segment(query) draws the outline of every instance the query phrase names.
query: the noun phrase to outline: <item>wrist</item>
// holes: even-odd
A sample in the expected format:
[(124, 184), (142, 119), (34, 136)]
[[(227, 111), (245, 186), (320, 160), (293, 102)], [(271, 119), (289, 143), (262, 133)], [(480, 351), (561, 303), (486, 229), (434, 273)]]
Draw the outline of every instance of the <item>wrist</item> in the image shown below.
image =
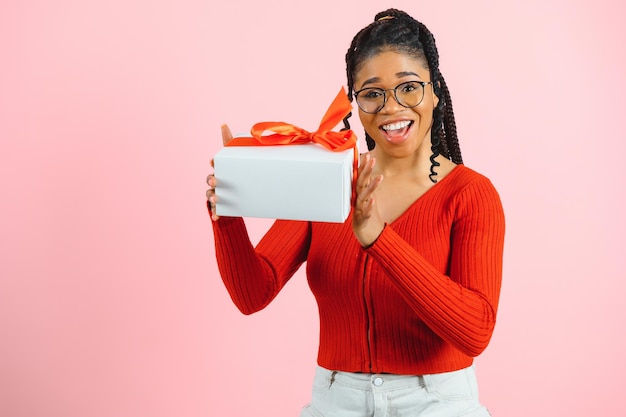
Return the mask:
[(386, 227), (386, 223), (383, 223), (381, 227), (376, 230), (369, 231), (362, 234), (358, 239), (363, 249), (367, 249), (374, 245), (382, 233), (385, 227)]

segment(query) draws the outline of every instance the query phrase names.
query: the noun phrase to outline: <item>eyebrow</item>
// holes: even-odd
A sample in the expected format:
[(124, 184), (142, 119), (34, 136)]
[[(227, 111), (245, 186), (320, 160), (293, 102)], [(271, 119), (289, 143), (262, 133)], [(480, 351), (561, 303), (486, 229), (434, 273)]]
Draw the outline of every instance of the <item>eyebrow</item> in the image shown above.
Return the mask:
[[(408, 76), (415, 76), (421, 79), (421, 78), (417, 73), (410, 71), (403, 71), (395, 74), (397, 78), (402, 78)], [(363, 89), (366, 85), (376, 83), (381, 81), (382, 80), (378, 77), (373, 77), (371, 78), (366, 80), (361, 86)]]

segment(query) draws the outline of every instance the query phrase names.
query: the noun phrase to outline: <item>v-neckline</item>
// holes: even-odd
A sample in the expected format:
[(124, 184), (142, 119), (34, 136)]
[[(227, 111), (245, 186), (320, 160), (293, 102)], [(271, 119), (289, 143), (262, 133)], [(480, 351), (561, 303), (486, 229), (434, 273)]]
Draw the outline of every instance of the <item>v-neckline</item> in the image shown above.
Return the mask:
[(445, 177), (440, 180), (418, 197), (398, 216), (395, 219), (388, 223), (388, 225), (393, 225), (397, 223), (406, 216), (408, 212), (412, 211), (412, 210), (416, 205), (424, 200), (428, 195), (433, 193), (435, 190), (440, 189), (442, 185), (448, 182), (447, 179), (452, 176), (457, 175), (457, 172), (461, 171), (464, 166), (463, 164), (457, 164)]

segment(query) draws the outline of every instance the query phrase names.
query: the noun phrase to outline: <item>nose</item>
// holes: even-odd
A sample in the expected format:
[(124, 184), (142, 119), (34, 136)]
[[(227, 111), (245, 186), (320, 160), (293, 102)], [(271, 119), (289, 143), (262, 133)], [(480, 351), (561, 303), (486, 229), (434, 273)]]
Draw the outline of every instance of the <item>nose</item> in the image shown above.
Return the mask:
[(393, 113), (398, 111), (398, 108), (402, 109), (406, 108), (400, 104), (397, 99), (395, 93), (395, 89), (390, 89), (385, 91), (386, 97), (385, 103), (379, 112)]

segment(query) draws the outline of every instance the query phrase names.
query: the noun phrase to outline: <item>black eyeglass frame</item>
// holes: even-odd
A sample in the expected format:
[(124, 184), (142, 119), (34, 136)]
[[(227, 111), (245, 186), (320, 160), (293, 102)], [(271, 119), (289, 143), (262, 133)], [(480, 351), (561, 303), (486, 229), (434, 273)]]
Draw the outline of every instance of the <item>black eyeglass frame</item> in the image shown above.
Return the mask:
[[(397, 103), (406, 108), (413, 108), (418, 106), (423, 101), (425, 94), (425, 86), (434, 83), (431, 81), (420, 81), (414, 80), (412, 81), (408, 81), (398, 84), (396, 87), (388, 89), (384, 89), (376, 87), (367, 87), (360, 90), (354, 92), (353, 95), (356, 101), (359, 108), (364, 112), (370, 114), (375, 114), (379, 112), (383, 109), (386, 104), (388, 96), (385, 92), (393, 90), (395, 99)], [(419, 102), (412, 106), (408, 106), (404, 104), (399, 100), (398, 101), (397, 92), (398, 88), (410, 83), (416, 83), (421, 85), (422, 89), (422, 96)], [(363, 92), (368, 90), (374, 90), (381, 91), (383, 95), (383, 101), (377, 110), (373, 112), (367, 111), (363, 108), (359, 102), (358, 95)]]

